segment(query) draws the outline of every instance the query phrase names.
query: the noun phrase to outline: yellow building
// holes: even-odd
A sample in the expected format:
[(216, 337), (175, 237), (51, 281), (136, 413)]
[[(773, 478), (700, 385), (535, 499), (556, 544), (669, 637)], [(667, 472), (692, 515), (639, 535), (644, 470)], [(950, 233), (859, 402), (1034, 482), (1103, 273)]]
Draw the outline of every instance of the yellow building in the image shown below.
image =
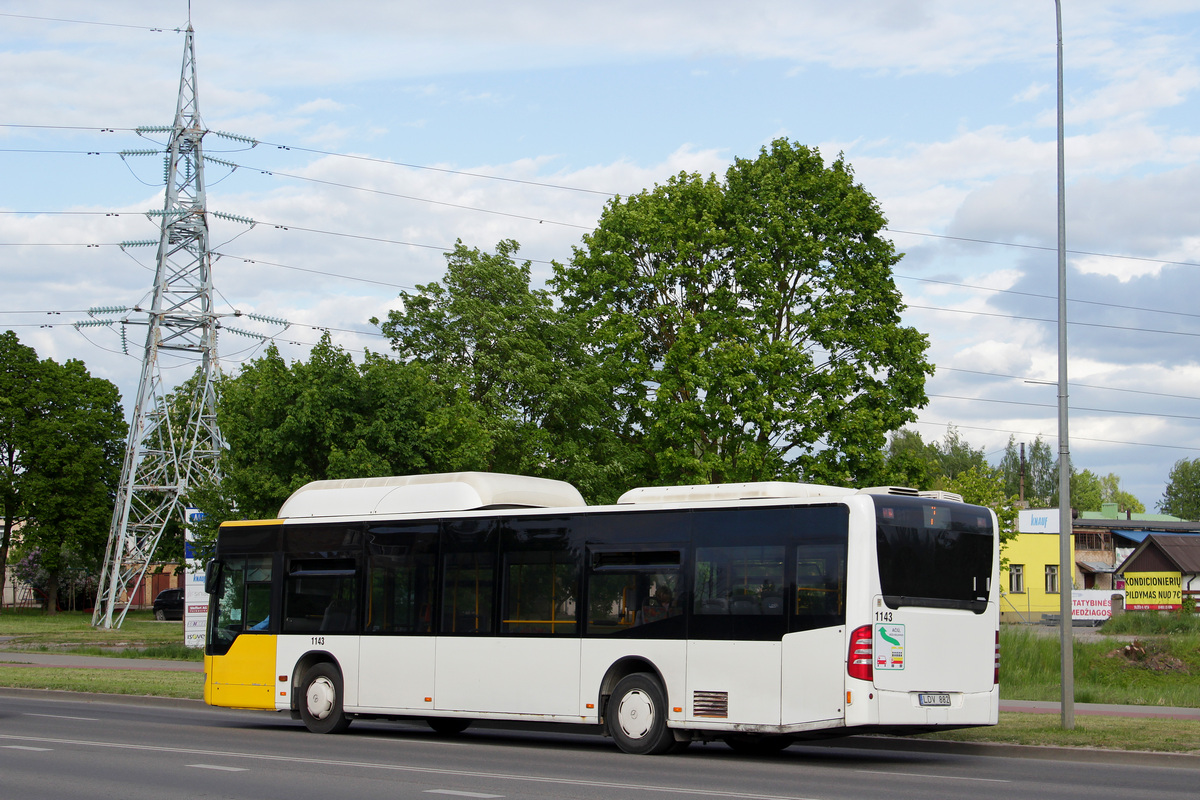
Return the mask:
[[(1058, 617), (1060, 610), (1062, 578), (1059, 568), (1060, 559), (1059, 514), (1057, 509), (1044, 510), (1024, 510), (1020, 512), (1017, 537), (1009, 541), (1002, 552), (1008, 563), (1001, 571), (1001, 615), (1003, 621), (1037, 623), (1048, 617)], [(1075, 564), (1074, 541), (1072, 537), (1070, 563)]]

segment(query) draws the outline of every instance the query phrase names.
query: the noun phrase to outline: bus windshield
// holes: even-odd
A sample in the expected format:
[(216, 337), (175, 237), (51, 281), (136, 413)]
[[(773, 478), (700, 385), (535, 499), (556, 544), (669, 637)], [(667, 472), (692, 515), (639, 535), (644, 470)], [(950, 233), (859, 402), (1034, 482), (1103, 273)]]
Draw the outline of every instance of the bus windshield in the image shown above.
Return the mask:
[(877, 508), (876, 533), (880, 581), (884, 601), (889, 607), (916, 606), (968, 609), (978, 614), (987, 609), (994, 547), (991, 516), (984, 508), (928, 498), (877, 495), (873, 498)]

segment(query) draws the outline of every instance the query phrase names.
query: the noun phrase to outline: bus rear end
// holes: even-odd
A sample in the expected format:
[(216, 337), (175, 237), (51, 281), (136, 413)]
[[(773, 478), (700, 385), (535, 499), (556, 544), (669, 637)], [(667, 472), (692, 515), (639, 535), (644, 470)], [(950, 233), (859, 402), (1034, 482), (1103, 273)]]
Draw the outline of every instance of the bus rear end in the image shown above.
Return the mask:
[(850, 624), (850, 639), (847, 655), (847, 726), (865, 726), (898, 733), (944, 728), (992, 725), (998, 721), (998, 635), (999, 615), (998, 592), (999, 557), (996, 516), (988, 509), (940, 496), (871, 495), (875, 508), (874, 562), (878, 571), (878, 584), (869, 606)]

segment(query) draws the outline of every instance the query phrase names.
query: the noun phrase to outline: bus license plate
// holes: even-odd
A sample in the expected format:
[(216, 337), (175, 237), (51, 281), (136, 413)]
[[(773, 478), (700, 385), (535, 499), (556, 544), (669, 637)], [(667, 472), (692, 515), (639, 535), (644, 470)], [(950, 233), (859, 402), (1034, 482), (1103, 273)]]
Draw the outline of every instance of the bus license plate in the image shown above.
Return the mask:
[(950, 695), (946, 693), (919, 693), (919, 705), (923, 707), (934, 706), (932, 707), (951, 706)]

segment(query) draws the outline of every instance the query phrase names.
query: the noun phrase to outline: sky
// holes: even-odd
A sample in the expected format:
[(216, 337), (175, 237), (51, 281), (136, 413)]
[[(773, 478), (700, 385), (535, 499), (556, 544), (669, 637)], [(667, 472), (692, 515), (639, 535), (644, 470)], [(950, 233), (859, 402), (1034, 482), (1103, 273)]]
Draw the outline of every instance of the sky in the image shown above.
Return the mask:
[[(501, 239), (516, 239), (539, 284), (567, 259), (613, 196), (636, 194), (681, 172), (722, 175), (734, 158), (752, 158), (779, 136), (818, 149), (828, 163), (842, 153), (888, 219), (888, 234), (904, 257), (894, 271), (906, 305), (902, 320), (929, 336), (929, 402), (912, 426), (927, 441), (942, 440), (950, 425), (997, 464), (1007, 443), (1044, 439), (1058, 453), (1057, 83), (1055, 5), (1052, 0), (679, 1), (582, 3), (466, 0), (454, 3), (195, 0), (191, 5), (204, 153), (237, 167), (205, 166), (208, 209), (254, 220), (254, 225), (211, 219), (217, 310), (278, 317), (290, 326), (236, 322), (274, 340), (288, 360), (302, 359), (325, 330), (351, 353), (389, 348), (369, 321), (399, 307), (398, 292), (441, 278), (454, 241), (491, 252)], [(1068, 443), (1075, 468), (1113, 474), (1153, 512), (1176, 461), (1200, 458), (1200, 56), (1200, 0), (1063, 0), (1069, 418)], [(11, 329), (43, 358), (76, 359), (117, 385), (132, 412), (145, 336), (138, 327), (124, 345), (116, 329), (74, 326), (95, 306), (137, 306), (153, 288), (154, 248), (120, 248), (121, 241), (158, 239), (158, 223), (145, 212), (163, 209), (162, 158), (119, 153), (162, 148), (166, 138), (133, 129), (173, 123), (190, 8), (185, 0), (0, 0), (0, 330)], [(265, 352), (264, 339), (222, 336), (220, 363), (228, 373)], [(181, 381), (195, 365), (179, 362), (166, 372)]]

